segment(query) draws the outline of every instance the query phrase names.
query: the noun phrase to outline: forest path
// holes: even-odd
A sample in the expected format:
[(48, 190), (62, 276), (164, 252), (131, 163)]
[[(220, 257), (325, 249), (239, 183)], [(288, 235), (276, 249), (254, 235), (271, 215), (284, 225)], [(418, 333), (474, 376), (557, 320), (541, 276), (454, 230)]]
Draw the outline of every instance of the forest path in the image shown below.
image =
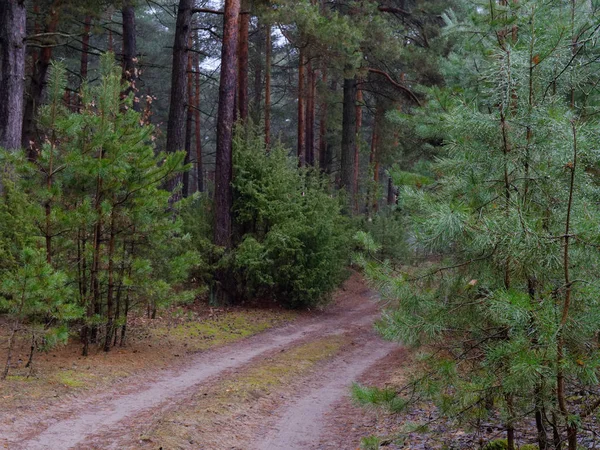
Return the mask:
[[(354, 274), (337, 296), (334, 304), (321, 313), (227, 346), (195, 355), (180, 367), (174, 368), (154, 376), (144, 375), (128, 380), (127, 386), (104, 392), (85, 398), (74, 398), (52, 411), (40, 411), (25, 420), (0, 428), (0, 445), (12, 449), (125, 448), (138, 448), (145, 446), (139, 438), (150, 422), (184, 406), (189, 399), (204, 386), (214, 385), (252, 365), (266, 364), (273, 356), (303, 343), (318, 342), (330, 336), (356, 337), (357, 347), (336, 356), (308, 378), (288, 400), (256, 431), (256, 435), (240, 447), (225, 444), (220, 448), (301, 449), (311, 448), (306, 436), (310, 434), (314, 443), (318, 441), (324, 413), (348, 392), (348, 386), (355, 378), (396, 347), (391, 344), (382, 342), (371, 330), (371, 326), (378, 314), (377, 306), (368, 290), (358, 275)], [(190, 443), (189, 448), (216, 448), (221, 446)]]

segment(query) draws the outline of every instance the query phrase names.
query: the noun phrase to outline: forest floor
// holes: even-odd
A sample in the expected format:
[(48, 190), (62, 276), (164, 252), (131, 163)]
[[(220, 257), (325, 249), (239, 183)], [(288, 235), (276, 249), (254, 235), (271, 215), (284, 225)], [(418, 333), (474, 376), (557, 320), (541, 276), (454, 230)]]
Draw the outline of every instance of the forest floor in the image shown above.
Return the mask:
[[(23, 366), (11, 369), (11, 377), (0, 385), (0, 447), (15, 449), (175, 449), (357, 449), (363, 436), (385, 432), (385, 415), (357, 407), (349, 399), (349, 387), (354, 380), (383, 384), (391, 373), (385, 367), (399, 369), (406, 353), (395, 344), (382, 341), (371, 328), (379, 312), (374, 296), (356, 272), (336, 294), (331, 305), (322, 311), (294, 314), (281, 311), (249, 310), (182, 312), (182, 320), (157, 321), (133, 328), (132, 337), (127, 346), (105, 354), (99, 352), (87, 358), (78, 357), (78, 347), (67, 347), (37, 357), (35, 376), (28, 378)], [(26, 360), (27, 347), (24, 342), (17, 360)]]

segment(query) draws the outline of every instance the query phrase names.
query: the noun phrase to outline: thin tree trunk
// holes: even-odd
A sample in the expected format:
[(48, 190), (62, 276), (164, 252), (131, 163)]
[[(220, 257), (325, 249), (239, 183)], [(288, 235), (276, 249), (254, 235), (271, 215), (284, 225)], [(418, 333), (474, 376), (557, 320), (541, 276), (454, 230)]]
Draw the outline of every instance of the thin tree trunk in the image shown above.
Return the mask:
[[(173, 48), (172, 69), (170, 101), (169, 113), (167, 125), (166, 153), (173, 153), (185, 149), (186, 121), (186, 102), (182, 100), (187, 98), (187, 82), (188, 48), (190, 35), (192, 27), (192, 8), (194, 5), (194, 0), (180, 0), (177, 14), (175, 36)], [(173, 190), (181, 181), (181, 174), (171, 180), (168, 184), (168, 189)]]
[(377, 203), (376, 188), (379, 176), (379, 165), (377, 157), (379, 144), (379, 131), (381, 116), (382, 114), (380, 106), (376, 106), (376, 110), (373, 125), (370, 154), (369, 159), (369, 164), (373, 172), (373, 185), (369, 189), (366, 206), (369, 217), (371, 216), (371, 213), (376, 211)]
[(358, 214), (359, 204), (359, 178), (360, 146), (360, 139), (362, 123), (362, 114), (363, 92), (359, 87), (357, 90), (357, 94), (355, 110), (356, 114), (356, 137), (354, 159), (354, 171), (353, 175), (354, 179), (354, 193), (353, 191), (355, 213)]
[[(241, 121), (246, 123), (248, 119), (249, 105), (248, 92), (249, 78), (248, 74), (249, 52), (249, 30), (250, 14), (241, 14), (239, 18), (238, 52), (238, 107)], [(249, 4), (248, 0), (242, 0), (243, 6), (243, 11), (247, 13)]]
[[(327, 103), (324, 97), (321, 101), (319, 115), (320, 113), (319, 134), (319, 165), (322, 170), (327, 173), (330, 173), (330, 169), (327, 158)], [(325, 66), (322, 72), (322, 80), (323, 86), (326, 86), (327, 80), (327, 74)]]
[[(195, 86), (195, 99), (194, 103), (195, 131), (196, 161), (196, 168), (197, 188), (198, 192), (204, 192), (205, 189), (204, 184), (204, 179), (202, 153), (201, 128), (201, 118), (200, 107), (201, 99), (200, 95), (201, 91), (201, 85), (199, 65), (199, 58), (197, 53), (194, 53)], [(198, 32), (196, 32), (195, 39), (198, 43)]]
[(300, 47), (299, 52), (298, 81), (298, 122), (297, 137), (298, 141), (297, 148), (297, 153), (299, 166), (302, 167), (305, 165), (306, 151), (306, 126), (305, 122), (306, 118), (306, 114), (305, 99), (306, 95), (305, 86), (305, 66), (306, 62), (304, 49)]
[(266, 28), (260, 20), (257, 25), (256, 38), (256, 52), (258, 56), (255, 63), (254, 80), (254, 96), (252, 109), (253, 117), (253, 124), (260, 124), (262, 111), (261, 104), (262, 106), (263, 84), (263, 63), (262, 56), (264, 51), (265, 37), (265, 32)]
[(84, 19), (84, 31), (82, 37), (82, 47), (80, 65), (80, 76), (83, 81), (87, 80), (88, 75), (89, 53), (89, 46), (91, 26), (91, 20), (92, 20), (90, 15), (86, 15)]
[(395, 196), (393, 181), (392, 177), (388, 177), (387, 201), (388, 206), (394, 205), (396, 203)]
[(342, 131), (341, 154), (341, 174), (339, 187), (345, 189), (348, 196), (348, 205), (352, 205), (352, 198), (354, 191), (354, 161), (356, 134), (356, 112), (355, 108), (357, 83), (356, 78), (344, 78), (343, 101), (343, 116)]
[(104, 351), (106, 352), (110, 351), (114, 327), (114, 261), (115, 239), (115, 212), (113, 207), (110, 219), (110, 232), (108, 248), (108, 275), (107, 298), (107, 319), (105, 340), (104, 347)]
[(307, 165), (314, 166), (315, 162), (314, 149), (314, 134), (315, 112), (315, 99), (316, 77), (316, 73), (310, 62), (307, 67), (308, 76), (306, 89), (307, 93), (306, 116), (306, 161)]
[(131, 0), (125, 0), (122, 9), (123, 33), (123, 79), (127, 82), (127, 87), (124, 93), (125, 97), (131, 93), (135, 96), (133, 104), (134, 110), (139, 112), (141, 108), (139, 100), (136, 95), (138, 91), (136, 87), (137, 75), (136, 60), (137, 56), (136, 33), (136, 27), (135, 10)]
[[(192, 138), (194, 114), (192, 106), (194, 104), (193, 85), (193, 74), (192, 70), (193, 66), (192, 53), (188, 51), (187, 76), (187, 114), (186, 123), (185, 146), (185, 159), (183, 163), (188, 164), (191, 159)], [(190, 172), (186, 170), (183, 174), (183, 197), (188, 197), (191, 191), (190, 186)], [(192, 48), (192, 37), (190, 33), (189, 43), (189, 47)]]
[(4, 371), (3, 371), (1, 379), (4, 380), (7, 378), (11, 364), (15, 337), (19, 329), (20, 324), (17, 319), (15, 322), (9, 338), (7, 354), (7, 359), (5, 365)]
[(270, 147), (271, 121), (271, 74), (272, 42), (272, 29), (270, 23), (266, 27), (265, 73), (265, 103), (264, 107), (265, 121), (265, 142), (266, 150), (269, 151)]

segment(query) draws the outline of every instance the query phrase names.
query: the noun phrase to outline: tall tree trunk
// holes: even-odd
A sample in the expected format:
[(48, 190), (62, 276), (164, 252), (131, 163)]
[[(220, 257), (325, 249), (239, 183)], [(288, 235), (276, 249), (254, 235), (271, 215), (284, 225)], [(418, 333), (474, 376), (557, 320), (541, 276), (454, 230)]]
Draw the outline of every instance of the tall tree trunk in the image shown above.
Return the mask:
[[(199, 58), (198, 53), (194, 53), (195, 86), (195, 99), (194, 103), (195, 131), (196, 161), (196, 167), (197, 189), (198, 192), (204, 192), (204, 177), (202, 155), (201, 126), (200, 100), (201, 86), (199, 63)], [(198, 32), (196, 32), (195, 39), (198, 43)]]
[(255, 124), (260, 124), (262, 112), (261, 104), (262, 106), (263, 84), (263, 63), (262, 56), (264, 51), (265, 39), (265, 32), (267, 27), (263, 25), (262, 21), (259, 21), (257, 25), (256, 40), (256, 52), (258, 56), (256, 58), (254, 74), (254, 96), (252, 108), (253, 122)]
[(26, 10), (23, 0), (3, 0), (0, 4), (0, 147), (7, 149), (18, 149), (21, 143), (25, 66), (25, 62)]
[(377, 158), (379, 142), (379, 129), (382, 112), (380, 107), (377, 105), (373, 125), (371, 145), (369, 160), (369, 164), (373, 172), (373, 184), (368, 193), (367, 198), (367, 211), (370, 218), (371, 213), (377, 210), (377, 203), (376, 187), (379, 180), (379, 163)]
[(299, 52), (298, 81), (298, 121), (297, 128), (298, 126), (297, 137), (298, 141), (297, 148), (297, 153), (299, 165), (301, 167), (305, 166), (306, 150), (306, 128), (305, 121), (306, 117), (305, 98), (306, 94), (305, 89), (305, 66), (306, 62), (304, 49), (300, 47)]
[(249, 109), (248, 92), (249, 79), (248, 75), (249, 51), (249, 30), (250, 14), (248, 13), (249, 5), (249, 0), (242, 0), (244, 13), (239, 16), (238, 55), (238, 107), (241, 121), (247, 123)]
[[(192, 69), (193, 67), (192, 52), (188, 52), (187, 77), (187, 114), (186, 123), (185, 146), (185, 158), (184, 163), (188, 164), (191, 159), (193, 124), (194, 115), (192, 106), (194, 102), (193, 87), (193, 73)], [(183, 174), (183, 197), (188, 197), (191, 191), (190, 186), (190, 172), (186, 170)], [(192, 48), (192, 37), (190, 33), (189, 43), (189, 47)]]
[[(36, 137), (36, 122), (35, 120), (38, 109), (41, 104), (49, 66), (51, 61), (53, 48), (48, 42), (42, 50), (36, 65), (34, 66), (29, 89), (25, 104), (25, 110), (23, 115), (22, 136), (22, 147), (27, 149), (29, 157), (33, 159), (37, 158), (37, 150), (34, 142)], [(45, 29), (45, 33), (55, 33), (58, 23), (58, 13), (55, 0), (51, 7), (49, 21)]]
[(362, 124), (362, 110), (363, 94), (362, 90), (358, 87), (357, 92), (355, 111), (356, 115), (356, 137), (354, 159), (354, 171), (353, 175), (354, 179), (354, 192), (353, 190), (355, 214), (357, 214), (359, 209), (359, 204), (358, 200), (359, 194), (359, 167), (360, 157), (359, 153), (360, 149), (360, 136)]
[(136, 35), (136, 29), (135, 10), (132, 4), (131, 0), (125, 0), (123, 6), (122, 12), (123, 30), (123, 79), (127, 82), (127, 87), (123, 94), (126, 96), (133, 92), (135, 97), (133, 107), (135, 111), (140, 111), (140, 103), (137, 97), (137, 90), (136, 85), (137, 75), (136, 60), (137, 56)]
[[(327, 160), (327, 103), (324, 97), (321, 101), (319, 115), (320, 116), (319, 123), (319, 165), (322, 171), (325, 171), (326, 173), (330, 173)], [(324, 87), (327, 82), (327, 74), (325, 64), (322, 71), (322, 81)]]
[(355, 78), (344, 78), (343, 97), (343, 116), (342, 131), (341, 154), (341, 174), (339, 187), (345, 189), (348, 196), (348, 205), (351, 205), (354, 188), (354, 162), (356, 131), (356, 112), (355, 107), (357, 82)]
[(267, 151), (269, 151), (270, 145), (271, 123), (271, 74), (272, 42), (272, 29), (269, 23), (266, 27), (266, 39), (265, 62), (265, 104), (264, 108), (265, 120), (265, 144)]
[(315, 162), (314, 147), (314, 129), (315, 117), (316, 73), (311, 64), (308, 64), (307, 93), (306, 116), (306, 161), (308, 165), (314, 166)]
[[(188, 45), (192, 26), (192, 8), (194, 4), (194, 0), (180, 0), (177, 14), (175, 34), (173, 49), (170, 103), (167, 127), (166, 152), (173, 153), (185, 149), (186, 113), (186, 102), (182, 100), (187, 98), (187, 76), (188, 54)], [(168, 185), (169, 189), (173, 190), (177, 184), (181, 181), (181, 176), (175, 176)]]
[(221, 63), (221, 69), (217, 126), (216, 164), (215, 179), (215, 199), (214, 204), (215, 212), (214, 241), (215, 245), (227, 248), (231, 247), (231, 239), (232, 219), (231, 215), (232, 201), (232, 153), (235, 93), (237, 84), (237, 57), (238, 33), (240, 10), (240, 0), (226, 0), (224, 12), (224, 26)]

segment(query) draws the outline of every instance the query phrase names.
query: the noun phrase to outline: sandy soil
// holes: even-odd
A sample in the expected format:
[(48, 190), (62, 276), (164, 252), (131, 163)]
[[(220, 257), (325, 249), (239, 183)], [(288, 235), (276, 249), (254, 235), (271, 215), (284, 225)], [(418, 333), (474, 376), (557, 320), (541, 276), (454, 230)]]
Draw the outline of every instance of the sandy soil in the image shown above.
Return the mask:
[[(323, 434), (335, 430), (328, 423), (339, 407), (346, 407), (349, 384), (381, 363), (397, 346), (382, 341), (370, 328), (378, 313), (372, 294), (355, 273), (336, 296), (334, 303), (325, 311), (229, 345), (190, 356), (176, 367), (129, 376), (126, 383), (108, 388), (99, 393), (66, 398), (49, 410), (30, 411), (24, 416), (12, 421), (4, 420), (0, 412), (0, 444), (12, 449), (135, 448), (147, 447), (140, 438), (153, 422), (160, 423), (163, 418), (186, 408), (193, 397), (207, 387), (223, 384), (241, 374), (267, 364), (284, 351), (332, 336), (341, 336), (351, 344), (332, 354), (328, 361), (319, 360), (318, 367), (305, 372), (299, 372), (298, 379), (287, 379), (284, 390), (266, 400), (259, 398), (235, 419), (245, 431), (234, 445), (225, 441), (217, 446), (195, 441), (177, 448), (210, 448), (301, 449), (322, 448)], [(225, 423), (223, 428), (212, 427), (210, 432), (201, 434), (207, 442), (216, 442), (211, 434), (223, 432), (225, 436), (232, 423)], [(353, 436), (351, 448), (358, 448), (360, 436)], [(349, 435), (337, 436), (338, 441), (348, 439)]]

